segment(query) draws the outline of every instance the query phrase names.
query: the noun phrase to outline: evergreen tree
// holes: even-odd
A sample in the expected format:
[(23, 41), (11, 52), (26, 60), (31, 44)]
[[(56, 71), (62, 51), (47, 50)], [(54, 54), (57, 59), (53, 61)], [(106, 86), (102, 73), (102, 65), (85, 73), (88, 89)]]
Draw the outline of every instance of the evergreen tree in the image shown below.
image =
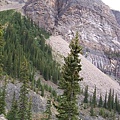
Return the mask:
[(88, 84), (85, 89), (85, 91), (84, 95), (85, 95), (84, 99), (84, 103), (88, 103)]
[(44, 86), (42, 84), (41, 89), (41, 95), (43, 98), (44, 94)]
[(111, 111), (112, 107), (112, 98), (111, 89), (110, 89), (108, 97), (107, 105), (109, 110)]
[(116, 93), (115, 100), (115, 110), (118, 111), (118, 105), (119, 107), (118, 102), (118, 98)]
[(2, 26), (0, 24), (0, 81), (2, 76), (3, 70), (3, 48), (5, 43), (3, 39), (3, 35)]
[(51, 100), (49, 98), (47, 101), (46, 111), (44, 112), (47, 114), (47, 118), (44, 120), (51, 120), (51, 116), (52, 114), (51, 109), (52, 105), (51, 104)]
[(5, 84), (0, 90), (0, 114), (4, 114), (5, 116), (5, 108), (6, 104), (5, 101), (6, 89), (6, 78), (5, 80)]
[(90, 109), (90, 115), (93, 116), (94, 116), (94, 109), (93, 104)]
[(100, 94), (99, 102), (98, 106), (100, 107), (104, 106), (103, 105), (102, 95)]
[(63, 65), (62, 72), (62, 78), (59, 83), (59, 88), (64, 90), (63, 94), (60, 97), (60, 101), (58, 107), (57, 105), (58, 112), (59, 114), (57, 116), (58, 120), (78, 120), (78, 115), (77, 98), (78, 93), (79, 95), (80, 90), (79, 83), (77, 83), (83, 79), (79, 77), (79, 71), (81, 71), (81, 66), (80, 62), (81, 60), (79, 59), (79, 55), (81, 52), (81, 47), (79, 45), (78, 33), (77, 32), (76, 36), (71, 42), (69, 46), (70, 50), (70, 52), (66, 58), (64, 58), (65, 64)]
[(20, 92), (19, 105), (19, 120), (27, 120), (27, 116), (28, 117), (27, 115), (28, 103), (28, 96), (27, 98), (28, 90), (27, 90), (29, 75), (28, 77), (29, 73), (28, 68), (28, 63), (25, 57), (24, 58), (21, 66), (21, 70), (20, 74), (21, 76), (20, 77), (23, 83), (23, 86), (22, 84)]
[(10, 110), (7, 114), (7, 119), (10, 120), (19, 120), (18, 117), (18, 104), (16, 99), (15, 98), (15, 91), (14, 93), (12, 103), (11, 109)]
[(114, 89), (113, 91), (111, 100), (112, 108), (113, 109), (115, 109), (114, 102)]
[(96, 87), (95, 85), (94, 94), (93, 92), (93, 97), (92, 101), (93, 107), (96, 107), (97, 103), (96, 98)]
[(106, 108), (107, 108), (107, 91), (105, 95), (104, 103), (103, 107)]
[(28, 106), (27, 115), (27, 119), (25, 120), (32, 120), (32, 98), (30, 98)]

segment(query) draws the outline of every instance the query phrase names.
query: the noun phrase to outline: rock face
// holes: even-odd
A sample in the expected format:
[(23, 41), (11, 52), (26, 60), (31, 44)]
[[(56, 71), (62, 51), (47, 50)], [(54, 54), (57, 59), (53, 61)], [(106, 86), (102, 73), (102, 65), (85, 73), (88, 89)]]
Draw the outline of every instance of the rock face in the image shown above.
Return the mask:
[[(32, 91), (30, 91), (28, 95), (29, 96), (27, 97), (32, 99), (32, 111), (36, 113), (38, 112), (42, 112), (45, 111), (46, 105), (46, 99), (44, 98)], [(11, 83), (10, 82), (7, 86), (6, 93), (7, 93), (6, 98), (6, 106), (8, 110), (10, 109), (13, 97), (14, 92), (15, 92), (15, 96), (18, 101), (19, 97), (20, 89), (21, 84), (19, 83), (15, 85)]]
[(120, 25), (120, 11), (112, 10), (113, 14), (114, 14), (119, 25)]
[(3, 114), (1, 115), (0, 116), (0, 120), (7, 120)]
[(113, 53), (118, 53), (119, 55), (120, 49), (120, 27), (116, 20), (116, 19), (113, 13), (109, 8), (109, 7), (104, 4), (101, 0), (50, 0), (52, 1), (46, 0), (29, 0), (23, 8), (25, 12), (25, 14), (35, 21), (39, 26), (45, 29), (50, 32), (54, 35), (62, 35), (64, 39), (68, 41), (68, 42), (72, 39), (76, 32), (77, 30), (80, 34), (80, 39), (81, 39), (80, 43), (84, 48), (84, 53), (88, 52), (87, 57), (90, 61), (100, 69), (105, 72), (107, 73), (107, 72), (111, 73), (118, 78), (120, 78), (120, 57), (115, 56), (115, 57), (111, 59), (115, 62), (111, 64), (111, 60), (105, 53), (107, 53), (111, 51)]

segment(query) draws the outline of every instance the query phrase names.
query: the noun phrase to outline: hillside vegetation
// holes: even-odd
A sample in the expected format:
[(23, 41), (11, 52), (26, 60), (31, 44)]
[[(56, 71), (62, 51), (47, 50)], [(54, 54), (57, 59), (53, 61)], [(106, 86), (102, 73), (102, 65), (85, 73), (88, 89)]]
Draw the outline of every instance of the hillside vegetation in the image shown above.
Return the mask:
[[(111, 120), (117, 118), (119, 119), (120, 107), (118, 89), (118, 84), (105, 75), (94, 66), (87, 61), (82, 55), (80, 55), (82, 49), (79, 45), (78, 33), (76, 36), (71, 42), (68, 49), (68, 43), (58, 39), (54, 40), (56, 41), (51, 40), (50, 34), (44, 30), (39, 28), (32, 20), (12, 10), (0, 12), (0, 114), (4, 114), (8, 120), (33, 120), (31, 119), (51, 120), (55, 119), (62, 120), (73, 120), (86, 119), (86, 115), (89, 116), (89, 119), (94, 119), (92, 116), (103, 118)], [(39, 101), (35, 100), (34, 97), (38, 95), (38, 99), (42, 99), (47, 101), (45, 110), (42, 110), (42, 114), (38, 109), (34, 114), (32, 112), (34, 103)], [(62, 70), (59, 68), (61, 67), (55, 60), (57, 56), (53, 56), (53, 49), (48, 45), (52, 43), (54, 52), (58, 52), (59, 60), (64, 57), (64, 62), (62, 62)], [(41, 75), (46, 81), (50, 81), (54, 82), (59, 89), (56, 88), (58, 95), (54, 89), (40, 78)], [(100, 85), (103, 87), (98, 86), (99, 83), (104, 83), (109, 81), (109, 84), (113, 83), (112, 88), (111, 86), (107, 88), (107, 93), (102, 90), (104, 86)], [(12, 95), (9, 90), (8, 92), (8, 87), (10, 83), (14, 91)], [(78, 83), (82, 84), (86, 89), (80, 87)], [(42, 102), (36, 104), (34, 108), (39, 106)], [(11, 102), (9, 108), (7, 102)], [(37, 113), (38, 117), (32, 117)], [(84, 85), (85, 81), (89, 86)], [(12, 100), (10, 101), (7, 97), (12, 98)], [(113, 90), (116, 84), (117, 88)], [(60, 52), (65, 53), (63, 56)], [(79, 73), (81, 71), (82, 78)], [(105, 98), (101, 98), (105, 95)], [(50, 41), (48, 40), (50, 36)], [(98, 79), (98, 74), (100, 76)], [(9, 79), (12, 78), (12, 81)], [(90, 89), (87, 87), (90, 86)], [(15, 87), (17, 88), (15, 91)]]
[(3, 55), (4, 57), (2, 62), (4, 67), (3, 69), (4, 73), (9, 75), (14, 78), (20, 78), (20, 74), (21, 62), (22, 62), (24, 57), (26, 58), (29, 64), (29, 77), (31, 81), (34, 75), (35, 69), (39, 70), (41, 75), (46, 79), (44, 80), (51, 80), (55, 83), (56, 83), (60, 76), (59, 65), (53, 60), (50, 46), (46, 45), (45, 42), (45, 38), (46, 40), (49, 36), (49, 33), (45, 32), (43, 29), (39, 29), (33, 22), (32, 20), (28, 19), (25, 17), (21, 16), (21, 14), (13, 11), (14, 10), (9, 10), (11, 11), (6, 11), (0, 12), (0, 24), (3, 26), (4, 30), (4, 35), (5, 45), (3, 51)]

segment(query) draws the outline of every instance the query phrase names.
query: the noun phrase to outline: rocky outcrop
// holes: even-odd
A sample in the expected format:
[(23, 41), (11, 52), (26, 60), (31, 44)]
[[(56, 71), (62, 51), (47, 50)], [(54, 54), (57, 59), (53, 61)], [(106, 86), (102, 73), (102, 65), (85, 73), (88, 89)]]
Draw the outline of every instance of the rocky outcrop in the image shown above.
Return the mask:
[[(30, 91), (28, 95), (29, 96), (27, 97), (32, 99), (32, 111), (36, 113), (38, 112), (42, 112), (45, 111), (46, 105), (46, 99), (37, 94), (31, 90)], [(18, 101), (19, 97), (20, 89), (21, 84), (19, 83), (15, 84), (9, 83), (8, 85), (7, 83), (6, 94), (6, 108), (9, 110), (11, 106), (12, 101), (14, 92), (15, 92), (15, 96)]]
[(3, 114), (1, 115), (0, 116), (0, 120), (7, 120)]

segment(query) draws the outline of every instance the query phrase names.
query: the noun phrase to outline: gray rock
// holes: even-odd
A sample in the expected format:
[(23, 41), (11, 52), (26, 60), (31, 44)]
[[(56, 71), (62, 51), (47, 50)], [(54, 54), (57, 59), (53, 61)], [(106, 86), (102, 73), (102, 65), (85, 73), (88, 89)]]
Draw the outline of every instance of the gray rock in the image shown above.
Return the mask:
[[(42, 97), (34, 92), (30, 90), (28, 95), (29, 96), (27, 97), (32, 99), (32, 111), (35, 112), (41, 112), (45, 111), (46, 105), (46, 99)], [(20, 93), (19, 95), (21, 83), (18, 83), (15, 85), (11, 83), (10, 82), (7, 86), (6, 91), (7, 95), (6, 93), (6, 108), (9, 110), (11, 107), (11, 105), (13, 97), (14, 92), (15, 92), (15, 96), (18, 101), (19, 99), (19, 97)]]
[(1, 115), (0, 116), (0, 120), (7, 120), (3, 114)]

